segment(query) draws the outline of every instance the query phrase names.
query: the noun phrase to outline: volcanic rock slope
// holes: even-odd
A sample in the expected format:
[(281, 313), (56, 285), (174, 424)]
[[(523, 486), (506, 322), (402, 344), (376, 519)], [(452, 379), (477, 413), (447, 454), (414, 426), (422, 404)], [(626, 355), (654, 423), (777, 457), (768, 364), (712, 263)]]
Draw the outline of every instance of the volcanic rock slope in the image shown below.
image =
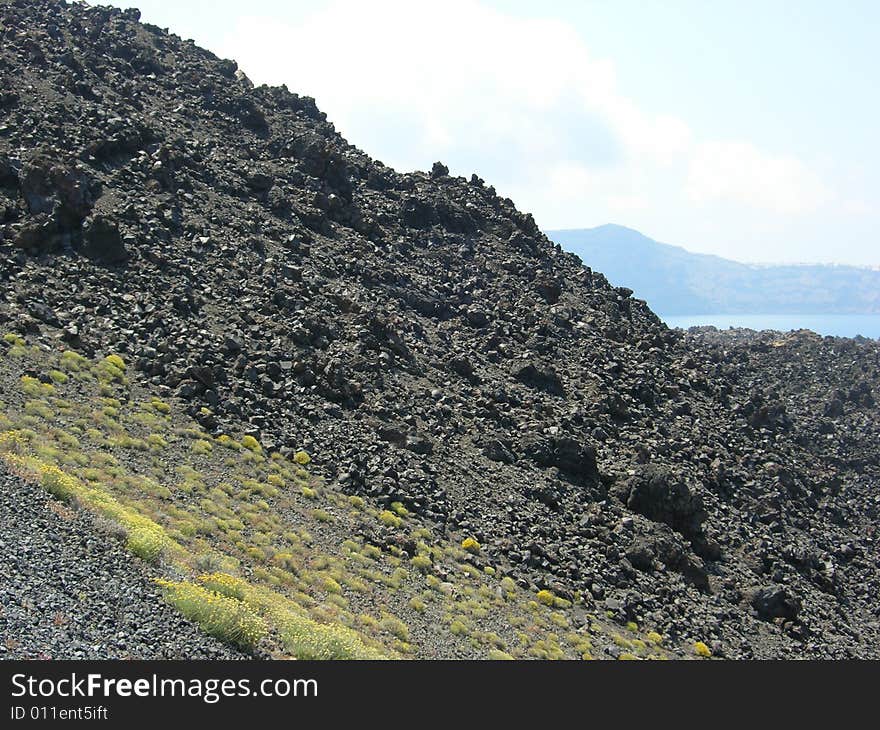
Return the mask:
[(0, 465), (0, 578), (3, 586), (0, 619), (0, 659), (242, 659), (244, 654), (206, 636), (163, 601), (142, 566), (132, 561), (122, 548), (106, 537), (85, 511), (77, 512), (55, 502), (45, 491), (8, 473)]
[(342, 489), (379, 503), (399, 502), (458, 538), (474, 536), (487, 559), (513, 573), (523, 587), (580, 597), (613, 617), (655, 627), (667, 637), (704, 639), (715, 655), (730, 657), (878, 657), (878, 503), (877, 342), (821, 339), (809, 333), (729, 336), (670, 332), (645, 305), (546, 240), (533, 220), (477, 177), (452, 177), (440, 162), (428, 173), (400, 174), (343, 141), (312, 100), (277, 87), (254, 87), (236, 65), (156, 27), (139, 23), (139, 13), (49, 0), (1, 1), (0, 7), (0, 327), (91, 354), (118, 353), (135, 366), (129, 376), (186, 408), (208, 431), (245, 430), (271, 450), (308, 449), (314, 469)]

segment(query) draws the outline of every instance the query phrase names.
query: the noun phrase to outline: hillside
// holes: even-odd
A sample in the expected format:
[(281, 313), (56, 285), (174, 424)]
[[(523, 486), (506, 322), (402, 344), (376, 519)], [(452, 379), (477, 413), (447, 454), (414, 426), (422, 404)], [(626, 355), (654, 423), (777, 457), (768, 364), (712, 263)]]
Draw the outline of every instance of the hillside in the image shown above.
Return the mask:
[(610, 224), (590, 229), (580, 229), (549, 231), (548, 236), (568, 251), (576, 254), (586, 263), (603, 272), (614, 284), (630, 288), (662, 316), (711, 314), (880, 314), (880, 271), (843, 265), (748, 265), (711, 255), (692, 253), (679, 247), (657, 242), (632, 229)]
[[(0, 454), (16, 474), (117, 526), (110, 532), (148, 565), (168, 601), (215, 636), (271, 656), (459, 658), (878, 657), (877, 426), (878, 343), (818, 338), (808, 333), (716, 341), (672, 332), (645, 305), (542, 235), (531, 218), (478, 177), (454, 178), (440, 162), (429, 172), (397, 173), (343, 140), (312, 101), (282, 88), (254, 87), (233, 63), (138, 20), (138, 13), (62, 2), (0, 2), (0, 332)], [(3, 481), (12, 499), (29, 497)]]

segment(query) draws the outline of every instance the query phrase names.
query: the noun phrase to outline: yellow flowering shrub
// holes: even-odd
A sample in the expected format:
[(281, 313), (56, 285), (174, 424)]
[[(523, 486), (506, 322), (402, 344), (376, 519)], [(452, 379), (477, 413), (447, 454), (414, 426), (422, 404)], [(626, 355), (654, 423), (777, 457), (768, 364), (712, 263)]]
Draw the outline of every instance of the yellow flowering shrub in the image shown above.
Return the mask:
[(220, 572), (200, 575), (197, 579), (202, 586), (209, 590), (234, 599), (241, 600), (245, 599), (247, 586), (246, 582), (229, 574)]
[(156, 579), (157, 584), (162, 588), (165, 599), (186, 617), (198, 623), (205, 632), (221, 640), (246, 648), (254, 648), (267, 633), (267, 625), (264, 619), (245, 603), (192, 583)]
[(311, 462), (311, 458), (307, 452), (301, 450), (296, 452), (294, 456), (294, 460), (299, 464), (304, 466)]
[(122, 358), (116, 354), (109, 354), (104, 361), (122, 371), (125, 371), (126, 365)]
[(471, 537), (467, 537), (462, 541), (461, 546), (464, 550), (474, 554), (479, 553), (481, 549), (481, 545), (475, 538)]

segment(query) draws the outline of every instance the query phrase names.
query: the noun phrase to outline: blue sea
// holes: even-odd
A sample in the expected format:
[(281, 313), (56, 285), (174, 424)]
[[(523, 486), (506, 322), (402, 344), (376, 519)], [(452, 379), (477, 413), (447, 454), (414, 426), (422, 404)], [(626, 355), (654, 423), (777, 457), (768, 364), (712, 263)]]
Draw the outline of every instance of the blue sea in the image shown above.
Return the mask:
[(758, 330), (770, 329), (785, 332), (798, 329), (809, 329), (819, 334), (846, 337), (861, 336), (874, 339), (880, 339), (880, 315), (804, 314), (711, 314), (707, 315), (660, 316), (668, 326), (686, 329), (693, 326), (712, 325), (722, 330), (733, 326)]

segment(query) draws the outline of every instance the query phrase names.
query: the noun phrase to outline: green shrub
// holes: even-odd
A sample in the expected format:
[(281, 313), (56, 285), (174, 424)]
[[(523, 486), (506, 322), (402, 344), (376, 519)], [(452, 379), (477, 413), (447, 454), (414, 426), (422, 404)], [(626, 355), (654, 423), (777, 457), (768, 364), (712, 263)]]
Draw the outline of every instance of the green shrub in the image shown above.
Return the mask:
[(374, 545), (370, 544), (365, 544), (361, 551), (364, 556), (373, 560), (378, 560), (381, 556), (381, 552), (380, 548)]
[(161, 435), (154, 433), (149, 434), (146, 440), (150, 447), (156, 450), (161, 450), (167, 447), (168, 443)]
[(464, 563), (460, 565), (462, 572), (472, 578), (477, 579), (481, 578), (482, 575), (478, 568), (472, 565)]
[(60, 356), (59, 364), (61, 368), (69, 372), (77, 372), (81, 371), (84, 365), (88, 362), (86, 358), (79, 354), (73, 351), (67, 350)]
[(454, 619), (450, 626), (450, 631), (453, 635), (460, 636), (465, 636), (470, 633), (470, 629), (464, 621), (459, 619)]
[(395, 513), (388, 510), (384, 510), (379, 514), (378, 519), (385, 525), (390, 527), (399, 528), (402, 524), (402, 519), (397, 515)]
[(354, 630), (338, 624), (332, 625), (321, 624), (311, 619), (288, 612), (282, 617), (276, 618), (280, 636), (286, 650), (294, 657), (301, 660), (355, 660), (384, 658), (380, 652), (365, 645), (362, 639)]
[[(204, 573), (213, 573), (218, 571), (222, 567), (223, 561), (219, 555), (212, 553), (204, 553), (195, 559), (194, 564), (196, 569)], [(185, 530), (189, 534), (195, 534), (194, 525), (193, 528)], [(184, 529), (180, 527), (177, 529)]]
[(49, 371), (49, 376), (51, 380), (55, 383), (59, 384), (63, 384), (67, 382), (69, 378), (65, 373), (59, 370), (54, 369)]
[(203, 439), (198, 439), (191, 442), (191, 450), (193, 453), (202, 455), (211, 453), (213, 449), (211, 442)]
[(430, 558), (424, 555), (417, 555), (412, 558), (410, 562), (414, 567), (422, 572), (427, 572), (432, 568), (433, 564)]
[(404, 506), (401, 502), (392, 502), (390, 506), (392, 511), (397, 515), (401, 517), (405, 517), (410, 513)]
[(35, 398), (40, 398), (48, 396), (54, 393), (54, 388), (51, 384), (43, 383), (38, 379), (30, 376), (24, 375), (19, 379), (24, 393)]
[(380, 620), (380, 628), (396, 637), (402, 641), (408, 641), (409, 635), (409, 629), (405, 623), (393, 615), (385, 613)]
[(494, 648), (489, 650), (487, 657), (489, 660), (498, 661), (505, 661), (514, 660), (513, 656), (506, 652), (496, 648)]
[(30, 400), (25, 403), (23, 410), (23, 412), (28, 415), (35, 416), (47, 421), (53, 419), (55, 414), (53, 409), (45, 401), (37, 400)]
[(241, 445), (245, 448), (253, 452), (260, 453), (262, 452), (262, 448), (258, 440), (254, 437), (250, 435), (245, 435), (241, 441)]

